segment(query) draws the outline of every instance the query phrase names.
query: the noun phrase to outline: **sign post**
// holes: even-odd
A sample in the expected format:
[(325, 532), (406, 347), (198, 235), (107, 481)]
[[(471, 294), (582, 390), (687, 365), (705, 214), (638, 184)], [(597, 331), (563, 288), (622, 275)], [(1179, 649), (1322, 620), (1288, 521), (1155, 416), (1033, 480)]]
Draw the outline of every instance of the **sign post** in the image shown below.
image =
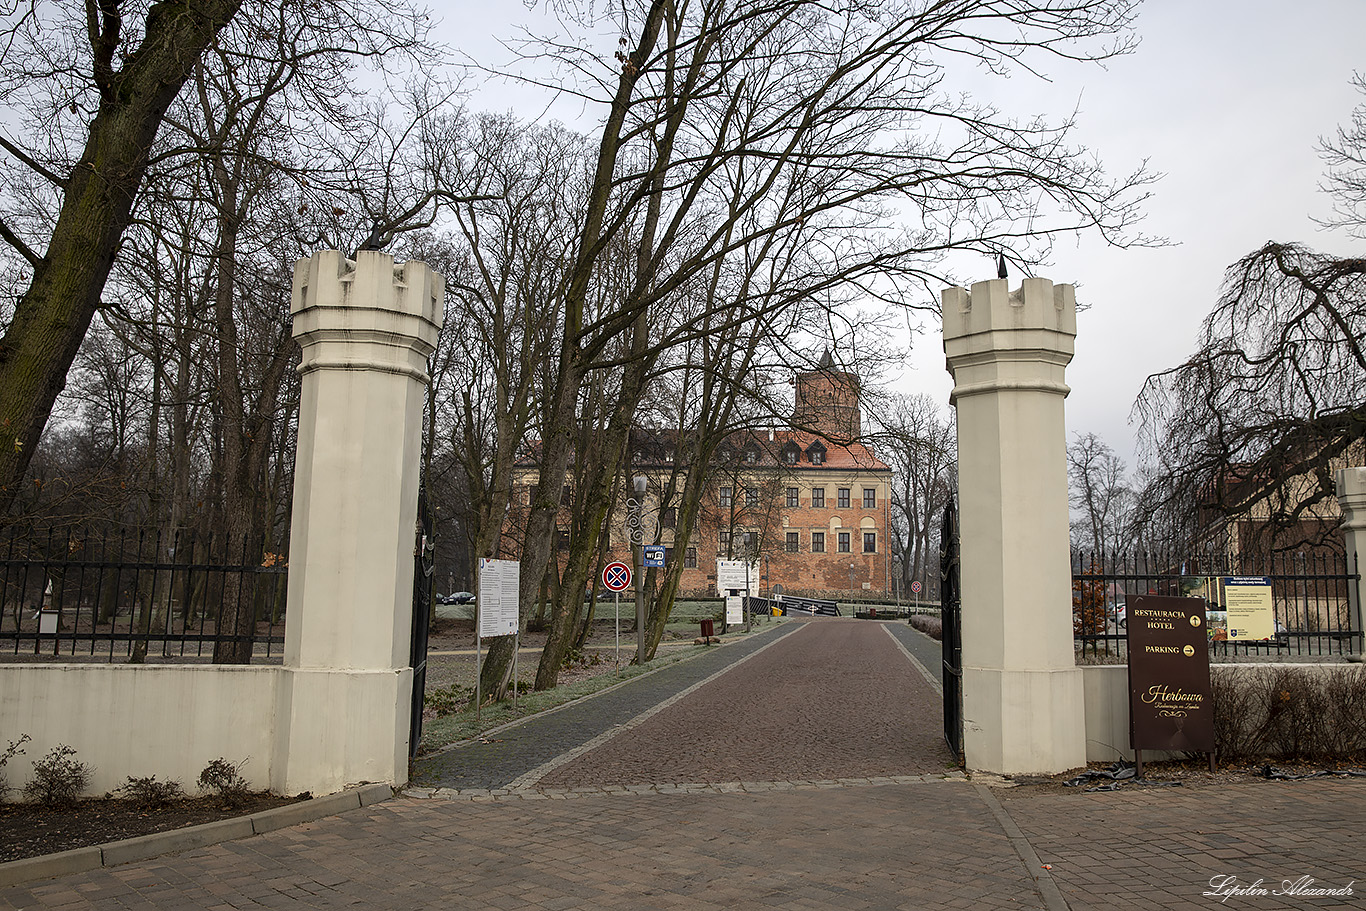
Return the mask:
[(1214, 767), (1213, 709), (1204, 599), (1138, 595), (1128, 598), (1126, 616), (1129, 669), (1131, 745), (1135, 752), (1137, 777), (1142, 777), (1142, 749), (1208, 753), (1211, 772)]
[(615, 645), (614, 660), (617, 674), (620, 674), (619, 654), (620, 650), (620, 621), (619, 600), (620, 592), (631, 586), (632, 574), (630, 566), (623, 562), (615, 561), (608, 564), (603, 570), (602, 579), (604, 586), (614, 593), (615, 615)]

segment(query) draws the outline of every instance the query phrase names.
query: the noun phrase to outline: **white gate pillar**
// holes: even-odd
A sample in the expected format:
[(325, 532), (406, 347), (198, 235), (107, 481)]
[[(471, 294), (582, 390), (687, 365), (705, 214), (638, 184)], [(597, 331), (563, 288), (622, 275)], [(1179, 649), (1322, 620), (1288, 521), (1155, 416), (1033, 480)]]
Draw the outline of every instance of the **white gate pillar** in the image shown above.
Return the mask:
[[(1336, 471), (1336, 493), (1343, 516), (1342, 528), (1348, 572), (1360, 572), (1360, 555), (1366, 551), (1366, 467), (1349, 467)], [(1363, 614), (1360, 596), (1360, 583), (1348, 585), (1351, 616), (1354, 629), (1360, 632), (1363, 628)]]
[(434, 350), (443, 315), (444, 281), (423, 262), (396, 265), (389, 254), (361, 251), (353, 263), (337, 251), (322, 251), (295, 266), (292, 303), (293, 331), (302, 348), (302, 383), (294, 488), (283, 679), (279, 688), (272, 784), (277, 791), (328, 793), (362, 781), (400, 783), (406, 782), (412, 671), (409, 664), (415, 532), (423, 408), (428, 377), (426, 357)]
[(1083, 682), (1073, 651), (1066, 446), (1064, 369), (1072, 357), (1076, 330), (1074, 288), (1031, 277), (1013, 294), (1006, 280), (986, 281), (942, 292), (945, 357), (955, 385), (950, 403), (956, 407), (958, 437), (964, 745), (967, 768), (1003, 773), (1058, 773), (1086, 763)]

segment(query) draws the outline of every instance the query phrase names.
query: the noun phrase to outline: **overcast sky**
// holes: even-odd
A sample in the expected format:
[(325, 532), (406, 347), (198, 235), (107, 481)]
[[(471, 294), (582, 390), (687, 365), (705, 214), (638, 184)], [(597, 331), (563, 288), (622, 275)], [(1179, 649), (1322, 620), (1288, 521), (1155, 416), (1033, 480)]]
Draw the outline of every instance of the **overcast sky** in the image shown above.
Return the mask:
[[(1143, 230), (1173, 242), (1167, 248), (1114, 250), (1094, 240), (1060, 242), (1044, 278), (1076, 284), (1078, 301), (1090, 307), (1078, 317), (1077, 353), (1066, 377), (1073, 391), (1066, 404), (1069, 432), (1096, 432), (1134, 467), (1134, 428), (1127, 419), (1145, 376), (1180, 362), (1192, 351), (1200, 321), (1216, 297), (1225, 267), (1270, 240), (1297, 241), (1339, 253), (1352, 248), (1346, 236), (1320, 230), (1311, 219), (1327, 215), (1330, 203), (1317, 188), (1323, 169), (1314, 144), (1347, 120), (1353, 107), (1366, 101), (1349, 84), (1354, 71), (1366, 71), (1366, 0), (1147, 0), (1138, 17), (1139, 50), (1105, 67), (1057, 66), (1050, 73), (1052, 85), (1021, 77), (993, 88), (990, 100), (1020, 117), (1040, 113), (1058, 116), (1080, 108), (1078, 139), (1093, 148), (1113, 174), (1128, 173), (1146, 158), (1152, 170), (1166, 175), (1154, 188)], [(481, 62), (499, 64), (509, 57), (493, 39), (512, 36), (528, 15), (522, 3), (460, 2), (444, 7), (443, 38)], [(553, 116), (589, 128), (580, 108), (562, 105), (547, 112), (544, 94), (491, 82), (469, 99), (472, 109), (513, 110), (522, 117)], [(937, 326), (921, 335), (898, 385), (908, 391), (925, 391), (946, 402), (950, 387)], [(995, 276), (984, 262), (982, 279)]]

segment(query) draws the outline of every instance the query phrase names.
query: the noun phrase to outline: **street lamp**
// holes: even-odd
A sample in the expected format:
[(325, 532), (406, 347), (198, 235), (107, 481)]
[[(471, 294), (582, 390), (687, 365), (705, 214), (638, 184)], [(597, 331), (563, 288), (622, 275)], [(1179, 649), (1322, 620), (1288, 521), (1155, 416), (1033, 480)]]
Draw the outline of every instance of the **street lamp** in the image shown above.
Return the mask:
[(648, 478), (643, 475), (635, 475), (633, 479), (634, 496), (627, 500), (628, 511), (627, 518), (628, 533), (632, 554), (636, 618), (637, 644), (636, 664), (643, 665), (645, 658), (645, 615), (642, 595), (643, 583), (643, 531), (641, 515), (648, 486)]
[(855, 572), (855, 565), (852, 561), (849, 566), (849, 597), (852, 605), (853, 599)]

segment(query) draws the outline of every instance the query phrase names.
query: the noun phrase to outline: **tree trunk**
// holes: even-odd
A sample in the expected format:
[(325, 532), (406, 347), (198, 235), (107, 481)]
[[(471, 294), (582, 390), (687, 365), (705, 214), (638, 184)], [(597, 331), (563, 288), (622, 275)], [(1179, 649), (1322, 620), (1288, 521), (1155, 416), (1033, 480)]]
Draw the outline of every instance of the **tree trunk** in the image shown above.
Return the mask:
[(33, 280), (17, 304), (11, 324), (0, 341), (0, 516), (8, 511), (99, 302), (143, 176), (159, 125), (208, 43), (236, 13), (242, 0), (164, 0), (148, 10), (143, 41), (118, 72), (105, 76), (100, 107), (90, 125), (82, 157), (62, 186), (62, 203), (45, 253), (31, 261)]

